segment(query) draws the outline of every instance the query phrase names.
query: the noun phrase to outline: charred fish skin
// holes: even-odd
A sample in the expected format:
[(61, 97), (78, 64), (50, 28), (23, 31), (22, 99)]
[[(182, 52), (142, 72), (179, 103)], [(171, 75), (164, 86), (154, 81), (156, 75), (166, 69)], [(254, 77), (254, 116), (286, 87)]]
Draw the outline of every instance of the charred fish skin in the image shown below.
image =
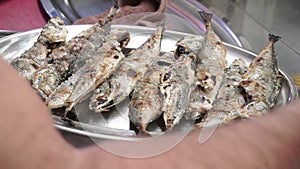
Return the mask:
[(278, 67), (277, 57), (274, 48), (274, 44), (281, 38), (272, 34), (269, 34), (269, 42), (266, 46), (250, 64), (248, 70), (244, 76), (240, 84), (244, 89), (247, 95), (247, 102), (250, 103), (246, 105), (245, 108), (246, 113), (252, 114), (254, 115), (255, 113), (262, 114), (269, 110), (276, 104), (276, 100), (281, 88), (282, 76), (279, 72)]
[[(61, 72), (55, 64), (48, 64), (47, 66), (42, 68), (36, 72), (32, 75), (32, 85), (39, 93), (44, 99), (48, 99), (48, 98), (61, 83), (66, 78), (63, 78)], [(108, 36), (109, 41), (117, 41), (118, 43), (117, 45), (123, 48), (124, 47), (128, 44), (130, 37), (130, 35), (128, 31), (124, 29), (118, 28), (119, 29), (112, 30)], [(96, 52), (90, 59), (97, 55)], [(65, 62), (60, 63), (64, 65)], [(90, 60), (89, 59), (85, 59), (88, 60)]]
[(131, 95), (129, 106), (129, 118), (132, 123), (136, 126), (141, 134), (146, 135), (150, 135), (147, 130), (147, 126), (152, 122), (158, 118), (162, 113), (161, 106), (162, 108), (162, 95), (160, 92), (159, 88), (161, 81), (161, 76), (175, 61), (173, 52), (167, 52), (154, 61), (149, 67), (143, 78), (138, 81), (136, 86)]
[[(205, 46), (205, 37), (202, 35), (187, 35), (182, 38), (175, 43), (177, 47), (175, 51), (175, 58), (177, 59), (181, 57), (190, 57), (193, 61), (193, 65), (201, 63), (201, 59), (199, 55), (203, 50)], [(190, 112), (199, 112), (199, 109), (204, 108), (206, 109), (210, 109), (210, 105), (206, 107), (204, 101), (203, 102), (203, 97), (199, 91), (201, 90), (197, 88), (196, 90), (197, 86), (195, 86), (192, 93), (190, 97), (190, 108), (189, 112), (190, 113), (186, 114), (187, 119), (188, 118), (192, 115), (187, 115), (191, 113)]]
[[(175, 55), (178, 59), (182, 54), (185, 57), (189, 57), (193, 58), (193, 61), (195, 65), (201, 64), (201, 58), (199, 57), (200, 53), (204, 50), (205, 44), (205, 37), (202, 35), (188, 35), (177, 41), (176, 45), (177, 47), (175, 51)], [(191, 119), (198, 119), (202, 112), (204, 113), (205, 112), (211, 108), (212, 106), (210, 102), (207, 102), (208, 99), (205, 98), (205, 94), (202, 91), (201, 87), (199, 87), (199, 82), (196, 82), (197, 85), (195, 87), (190, 97), (190, 107), (188, 113), (186, 114), (186, 118)]]
[(204, 48), (205, 38), (203, 35), (187, 35), (176, 42), (176, 45), (177, 47), (175, 51), (175, 55), (177, 58), (181, 56), (182, 54), (189, 55), (189, 57), (192, 57), (195, 61), (196, 62), (201, 62), (200, 57), (199, 59), (198, 54), (202, 52)]
[(48, 65), (47, 67), (42, 68), (35, 72), (32, 76), (32, 86), (39, 94), (43, 99), (47, 99), (53, 92), (60, 83), (60, 80), (58, 79), (61, 79), (60, 75), (54, 67)]
[(107, 85), (101, 86), (95, 92), (91, 99), (90, 108), (96, 112), (100, 112), (105, 111), (111, 107), (119, 103), (129, 96), (130, 92), (134, 89), (136, 85), (138, 80), (143, 77), (144, 73), (147, 71), (147, 67), (152, 61), (154, 59), (158, 57), (160, 53), (161, 42), (162, 40), (162, 36), (164, 29), (165, 22), (163, 21), (158, 27), (156, 31), (137, 49), (133, 50), (122, 62), (118, 70), (114, 73), (110, 79), (108, 79), (109, 88), (106, 89)]
[(63, 21), (58, 17), (52, 17), (45, 26), (41, 33), (41, 36), (39, 36), (37, 41), (50, 45), (52, 45), (56, 43), (65, 42), (67, 37), (67, 33), (68, 33), (67, 29), (65, 26)]
[(201, 117), (209, 110), (212, 108), (212, 105), (220, 87), (222, 79), (225, 75), (226, 63), (226, 55), (227, 51), (218, 35), (214, 31), (211, 24), (212, 14), (207, 13), (200, 11), (199, 13), (205, 21), (206, 27), (206, 31), (204, 37), (205, 37), (203, 50), (198, 54), (198, 58), (196, 62), (196, 76), (198, 81), (198, 85), (191, 97), (190, 112), (190, 118), (196, 120)]
[[(101, 47), (103, 43), (110, 39), (109, 35), (116, 36), (116, 35), (110, 33), (111, 25), (110, 21), (111, 21), (113, 16), (119, 11), (118, 6), (113, 6), (108, 16), (97, 23), (90, 28), (81, 32), (77, 35), (71, 39), (62, 46), (52, 51), (49, 57), (52, 59), (52, 63), (45, 66), (41, 68), (42, 70), (35, 72), (33, 76), (32, 82), (33, 86), (44, 99), (48, 99), (49, 96), (54, 92), (55, 88), (75, 72), (78, 68), (82, 66), (87, 58), (92, 57), (99, 47)], [(125, 37), (128, 33), (121, 32), (117, 32)], [(112, 37), (114, 38), (118, 38), (121, 40), (122, 37)], [(44, 74), (44, 72), (48, 72), (50, 74)]]
[(68, 106), (68, 104), (66, 101), (72, 93), (75, 87), (76, 80), (77, 82), (79, 78), (79, 76), (76, 76), (74, 75), (70, 77), (67, 80), (63, 82), (56, 88), (54, 90), (47, 98), (45, 101), (49, 109), (55, 109)]
[(205, 45), (203, 51), (200, 53), (199, 58), (201, 61), (201, 63), (197, 64), (197, 78), (200, 82), (201, 86), (204, 90), (209, 91), (210, 98), (214, 98), (220, 85), (220, 82), (224, 76), (224, 74), (226, 67), (226, 52), (227, 52), (221, 40), (218, 35), (214, 32), (211, 24), (212, 14), (207, 13), (203, 12), (199, 12), (199, 13), (205, 21), (206, 26), (205, 41)]
[(81, 100), (86, 94), (97, 87), (111, 76), (113, 72), (117, 69), (120, 64), (121, 60), (123, 60), (125, 56), (123, 54), (121, 50), (124, 48), (129, 41), (130, 35), (128, 31), (123, 29), (117, 29), (112, 31), (109, 37), (110, 40), (102, 45), (96, 52), (93, 57), (89, 58), (83, 66), (79, 69), (69, 78), (56, 88), (50, 95), (46, 102), (49, 108), (52, 109), (67, 106), (66, 112), (70, 111), (77, 102)]
[[(58, 108), (63, 106), (67, 106), (66, 112), (70, 111), (74, 106), (74, 105), (80, 101), (80, 99), (87, 95), (91, 91), (100, 84), (104, 82), (114, 71), (120, 62), (125, 56), (122, 53), (120, 49), (116, 48), (116, 46), (109, 46), (113, 44), (104, 44), (99, 50), (101, 50), (99, 58), (95, 58), (91, 59), (95, 62), (87, 62), (82, 68), (77, 71), (66, 81), (60, 85), (48, 99), (47, 104), (49, 108)], [(105, 51), (101, 49), (109, 48)]]
[(67, 100), (69, 104), (68, 109), (67, 107), (66, 111), (70, 111), (74, 106), (76, 104), (87, 94), (92, 91), (96, 88), (106, 80), (113, 74), (120, 64), (120, 63), (125, 57), (122, 52), (120, 47), (116, 46), (115, 44), (109, 43), (105, 43), (99, 50), (100, 59), (92, 59), (92, 62), (87, 62), (83, 67), (83, 71), (84, 72), (80, 73), (80, 77), (76, 83), (75, 86), (74, 90), (70, 96)]
[(226, 124), (233, 120), (237, 118), (242, 117), (240, 109), (247, 103), (244, 97), (243, 90), (238, 84), (242, 81), (242, 77), (246, 72), (248, 68), (246, 62), (240, 58), (233, 61), (225, 71), (225, 75), (223, 79), (219, 90), (215, 100), (211, 109), (207, 112), (207, 116), (203, 119), (201, 123), (196, 124), (196, 127), (202, 127), (203, 125), (207, 126), (212, 125), (216, 125), (224, 123)]
[(162, 105), (163, 117), (165, 124), (167, 130), (173, 130), (174, 126), (178, 124), (189, 108), (190, 100), (190, 96), (195, 86), (196, 81), (195, 76), (195, 68), (194, 63), (192, 58), (186, 55), (181, 55), (175, 63), (166, 73), (162, 75), (161, 79), (160, 92), (162, 93), (163, 99)]
[[(110, 24), (108, 24), (111, 20), (110, 18), (116, 13), (117, 9), (113, 8), (111, 10), (112, 14), (102, 20), (101, 20), (90, 28), (81, 32), (63, 45), (53, 50), (49, 56), (49, 59), (51, 59), (51, 64), (44, 65), (41, 69), (33, 74), (32, 85), (38, 92), (43, 98), (47, 100), (48, 98), (54, 91), (57, 86), (68, 77), (75, 72), (76, 66), (79, 61), (83, 60), (83, 57), (92, 55), (96, 50), (96, 48), (100, 47), (107, 38), (110, 31)], [(45, 72), (50, 74), (44, 74)]]
[[(81, 50), (79, 54), (76, 58), (75, 62), (72, 66), (71, 64), (70, 74), (74, 73), (77, 70), (84, 65), (86, 60), (87, 60), (91, 57), (93, 57), (93, 55), (97, 50), (99, 48), (106, 42), (112, 39), (116, 40), (120, 40), (117, 42), (121, 42), (121, 38), (126, 39), (128, 39), (127, 34), (124, 34), (124, 32), (120, 33), (120, 37), (116, 34), (111, 34), (111, 26), (113, 18), (119, 11), (119, 7), (117, 2), (116, 0), (115, 4), (110, 10), (109, 14), (104, 18), (99, 21), (94, 27), (93, 33), (91, 35), (88, 39), (87, 44)], [(127, 37), (122, 37), (122, 35), (124, 35)], [(111, 36), (114, 35), (114, 37)], [(127, 45), (126, 43), (125, 46)]]
[(49, 58), (48, 57), (49, 52), (53, 49), (58, 45), (65, 42), (67, 35), (68, 32), (64, 23), (61, 19), (57, 17), (52, 17), (47, 23), (42, 30), (36, 41), (32, 47), (24, 52), (21, 56), (15, 59), (11, 62), (11, 65), (18, 71), (21, 76), (30, 81), (32, 77), (32, 74), (38, 70), (42, 67), (46, 66), (48, 63)]
[(88, 29), (81, 32), (77, 35), (71, 39), (63, 46), (52, 51), (51, 55), (49, 57), (53, 60), (53, 64), (56, 68), (60, 74), (60, 76), (64, 79), (71, 75), (80, 67), (84, 64), (84, 60), (89, 57), (92, 57), (97, 48), (101, 47), (103, 43), (107, 41), (107, 38), (111, 29), (111, 22), (113, 17), (119, 10), (118, 5), (114, 5), (111, 9), (107, 17), (99, 20), (100, 21)]
[(224, 77), (217, 95), (216, 99), (213, 104), (213, 110), (215, 111), (219, 111), (227, 113), (234, 112), (238, 112), (236, 111), (244, 105), (245, 105), (245, 100), (243, 94), (243, 90), (239, 85), (242, 79), (242, 77), (246, 72), (248, 69), (248, 67), (246, 63), (243, 59), (239, 58), (239, 59), (234, 60), (230, 66), (226, 69)]

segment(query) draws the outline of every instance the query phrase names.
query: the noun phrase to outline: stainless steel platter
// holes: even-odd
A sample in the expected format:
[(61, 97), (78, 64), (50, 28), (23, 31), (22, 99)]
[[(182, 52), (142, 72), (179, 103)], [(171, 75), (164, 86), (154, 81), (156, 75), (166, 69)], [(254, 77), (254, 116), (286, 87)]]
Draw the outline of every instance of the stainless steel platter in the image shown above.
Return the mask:
[(16, 31), (6, 30), (0, 30), (0, 39), (6, 36), (16, 33)]
[[(103, 138), (121, 140), (131, 140), (135, 139), (135, 132), (131, 129), (129, 120), (127, 116), (128, 114), (128, 107), (125, 101), (108, 113), (98, 114), (89, 111), (85, 103), (84, 102), (75, 107), (75, 110), (79, 118), (79, 122), (74, 122), (72, 126), (61, 120), (60, 116), (53, 115), (55, 126), (60, 130), (94, 138)], [(0, 39), (0, 55), (9, 62), (18, 57), (26, 50), (31, 47), (37, 38), (41, 30), (42, 29), (37, 29), (31, 31), (13, 34)], [(280, 71), (284, 77), (282, 88), (277, 101), (277, 106), (279, 106), (290, 103), (298, 98), (298, 92), (292, 79), (288, 74), (288, 73), (281, 69)], [(155, 30), (154, 28), (136, 26), (120, 25), (113, 25), (113, 29), (121, 27), (127, 29), (131, 35), (131, 40), (127, 48), (135, 48), (142, 44)], [(241, 48), (225, 43), (224, 43), (227, 50), (227, 58), (228, 64), (237, 58), (242, 58), (249, 64), (256, 55), (256, 54)], [(182, 32), (166, 30), (163, 37), (162, 48), (162, 52), (170, 51), (174, 50), (176, 41), (187, 34)], [(67, 27), (69, 32), (68, 39), (69, 39), (92, 25), (72, 25)]]
[[(90, 16), (105, 12), (113, 5), (113, 0), (62, 0), (40, 0), (41, 3), (44, 9), (50, 17), (57, 16), (63, 19), (66, 24), (72, 24), (76, 20), (86, 16)], [(211, 11), (199, 2), (195, 0), (190, 1), (176, 0), (168, 1), (167, 9), (165, 13), (174, 16), (171, 18), (171, 22), (178, 27), (180, 27), (183, 20), (185, 22), (184, 24), (188, 26), (196, 32), (193, 33), (202, 33), (205, 31), (205, 27), (204, 23), (201, 18), (198, 14), (197, 11), (201, 10), (212, 13)], [(223, 20), (218, 17), (219, 16), (214, 15), (213, 17), (212, 24), (216, 33), (220, 36), (223, 41), (232, 44), (236, 46), (243, 47), (243, 45), (239, 38), (233, 32), (226, 24)]]

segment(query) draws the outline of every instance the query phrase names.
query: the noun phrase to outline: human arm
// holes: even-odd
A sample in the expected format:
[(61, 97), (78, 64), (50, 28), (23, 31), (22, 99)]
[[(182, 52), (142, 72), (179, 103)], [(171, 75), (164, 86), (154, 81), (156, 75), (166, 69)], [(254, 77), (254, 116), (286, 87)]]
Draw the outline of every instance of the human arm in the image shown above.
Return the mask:
[[(218, 128), (209, 140), (202, 145), (198, 141), (199, 131), (195, 131), (188, 135), (183, 141), (168, 152), (150, 158), (140, 159), (131, 159), (114, 155), (94, 145), (85, 148), (77, 149), (68, 144), (60, 135), (53, 126), (50, 112), (36, 93), (25, 80), (21, 79), (17, 74), (15, 70), (0, 58), (0, 103), (1, 111), (0, 134), (0, 168), (13, 169), (17, 168), (32, 169), (48, 168), (65, 169), (89, 168), (93, 169), (118, 168), (195, 168), (199, 169), (214, 168), (270, 168), (274, 169), (279, 168), (297, 168), (300, 151), (300, 123), (298, 122), (300, 118), (300, 103), (294, 104), (272, 113), (264, 117), (247, 121), (243, 121), (227, 126)], [(107, 144), (118, 146), (115, 142), (107, 142)]]
[(57, 168), (65, 168), (65, 166), (72, 166), (71, 161), (73, 160), (76, 153), (74, 148), (63, 140), (58, 132), (53, 126), (52, 120), (50, 112), (44, 104), (42, 100), (25, 79), (20, 78), (15, 70), (10, 65), (0, 58), (0, 105), (1, 109), (0, 132), (0, 168), (6, 169), (13, 168)]
[[(200, 131), (196, 130), (186, 137), (184, 141), (169, 151), (160, 155), (145, 159), (127, 159), (108, 154), (103, 150), (97, 147), (89, 147), (81, 150), (81, 154), (92, 166), (97, 165), (107, 166), (101, 168), (106, 168), (111, 165), (119, 164), (124, 168), (132, 168), (136, 167), (145, 168), (195, 168), (200, 169), (215, 168), (230, 169), (239, 168), (248, 169), (258, 168), (283, 169), (300, 168), (299, 162), (300, 156), (300, 125), (299, 121), (300, 117), (300, 103), (298, 102), (273, 112), (266, 116), (251, 120), (244, 120), (231, 125), (220, 127), (216, 131), (208, 141), (202, 144), (198, 142)], [(107, 163), (103, 164), (99, 163), (100, 158)], [(116, 144), (110, 143), (116, 146)], [(129, 167), (123, 167), (127, 165)]]

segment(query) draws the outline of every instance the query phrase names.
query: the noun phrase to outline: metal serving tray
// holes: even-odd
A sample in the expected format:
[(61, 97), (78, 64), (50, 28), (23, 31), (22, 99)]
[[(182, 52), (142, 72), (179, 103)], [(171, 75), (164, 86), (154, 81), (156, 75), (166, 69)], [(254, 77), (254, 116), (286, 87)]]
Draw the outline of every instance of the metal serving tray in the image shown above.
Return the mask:
[[(74, 122), (72, 126), (60, 119), (62, 118), (53, 114), (54, 124), (60, 130), (94, 138), (121, 140), (134, 140), (136, 134), (130, 127), (130, 123), (128, 117), (128, 108), (125, 100), (125, 102), (113, 109), (110, 113), (97, 114), (90, 112), (87, 106), (84, 102), (75, 107), (75, 110), (79, 118), (80, 122)], [(42, 29), (37, 29), (31, 31), (9, 35), (0, 40), (0, 55), (9, 62), (18, 57), (26, 50), (32, 46)], [(154, 28), (136, 26), (120, 25), (113, 25), (111, 29), (120, 28), (125, 28), (131, 33), (131, 40), (127, 47), (130, 48), (136, 48), (144, 42), (155, 30)], [(277, 101), (277, 106), (287, 104), (297, 99), (298, 95), (297, 89), (291, 77), (284, 70), (280, 69), (280, 71), (284, 77), (282, 88)], [(228, 64), (237, 58), (242, 58), (249, 64), (256, 55), (256, 54), (241, 48), (225, 43), (224, 44), (227, 50), (227, 58)], [(174, 50), (176, 41), (187, 34), (182, 32), (166, 30), (163, 36), (162, 47), (162, 52), (165, 52)], [(68, 39), (69, 39), (92, 25), (72, 25), (67, 27), (69, 32)]]

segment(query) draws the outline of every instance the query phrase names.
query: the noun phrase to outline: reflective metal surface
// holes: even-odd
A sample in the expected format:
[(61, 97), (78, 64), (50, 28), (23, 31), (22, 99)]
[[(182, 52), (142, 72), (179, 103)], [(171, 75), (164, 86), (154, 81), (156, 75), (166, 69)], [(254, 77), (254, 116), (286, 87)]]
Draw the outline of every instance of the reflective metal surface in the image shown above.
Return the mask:
[[(61, 17), (65, 22), (67, 24), (71, 24), (77, 19), (87, 16), (95, 15), (103, 12), (107, 12), (112, 5), (113, 1), (109, 0), (83, 0), (85, 1), (77, 0), (40, 0), (43, 7), (50, 17), (57, 16)], [(201, 4), (197, 7), (187, 1), (179, 0), (173, 0), (168, 2), (168, 5), (166, 11), (167, 14), (171, 14), (178, 17), (183, 20), (190, 24), (189, 26), (197, 31), (197, 33), (203, 33), (205, 30), (205, 26), (201, 18), (196, 11), (200, 10), (204, 10), (208, 12), (212, 12), (210, 10)], [(237, 46), (242, 47), (243, 45), (237, 36), (231, 30), (225, 23), (224, 21), (219, 18), (216, 14), (213, 19), (212, 24), (216, 32), (221, 38), (225, 42), (236, 45)], [(173, 20), (174, 23), (178, 20)]]
[[(82, 136), (89, 136), (95, 138), (125, 140), (134, 140), (135, 132), (130, 129), (129, 122), (127, 117), (128, 109), (126, 109), (126, 104), (119, 106), (117, 110), (112, 110), (107, 116), (97, 115), (94, 113), (87, 113), (88, 109), (84, 102), (75, 107), (76, 112), (79, 117), (81, 123), (74, 122), (74, 126), (70, 126), (69, 124), (62, 121), (60, 117), (54, 115), (53, 117), (56, 127), (64, 132), (68, 132)], [(18, 56), (27, 49), (31, 47), (42, 29), (40, 29), (27, 32), (14, 34), (6, 37), (0, 40), (0, 52), (5, 60), (10, 61)], [(127, 29), (131, 35), (131, 40), (127, 48), (135, 48), (141, 45), (150, 35), (156, 29), (152, 28), (123, 25), (114, 25), (113, 28), (121, 27)], [(297, 90), (291, 78), (285, 71), (280, 70), (284, 77), (283, 86), (277, 101), (277, 106), (286, 104), (298, 98)], [(235, 58), (242, 58), (249, 64), (255, 56), (255, 54), (244, 49), (225, 43), (225, 46), (227, 50), (227, 59), (228, 63), (232, 62)], [(169, 30), (164, 33), (162, 45), (162, 52), (174, 50), (176, 41), (187, 34)], [(81, 31), (87, 29), (90, 25), (75, 25), (67, 27), (69, 32), (68, 39), (69, 39), (77, 34)]]
[(0, 39), (6, 36), (16, 33), (16, 31), (4, 30), (0, 30)]

